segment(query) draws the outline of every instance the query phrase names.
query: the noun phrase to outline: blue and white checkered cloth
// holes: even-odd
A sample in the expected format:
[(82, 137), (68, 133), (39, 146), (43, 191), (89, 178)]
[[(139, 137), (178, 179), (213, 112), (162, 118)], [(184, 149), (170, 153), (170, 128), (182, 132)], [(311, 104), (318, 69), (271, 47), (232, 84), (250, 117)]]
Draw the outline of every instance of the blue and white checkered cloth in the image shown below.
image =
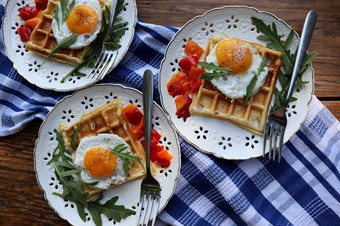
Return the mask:
[[(172, 225), (304, 225), (340, 225), (340, 123), (319, 101), (316, 97), (313, 97), (308, 114), (300, 129), (285, 145), (283, 151), (283, 158), (280, 164), (261, 157), (242, 161), (235, 161), (220, 159), (198, 151), (180, 138), (182, 167), (174, 195), (164, 210), (158, 217), (162, 221)], [(18, 132), (29, 122), (35, 118), (43, 119), (56, 103), (69, 93), (61, 93), (43, 90), (29, 83), (18, 74), (5, 54), (2, 41), (0, 47), (0, 117), (0, 136), (6, 136)], [(158, 70), (167, 44), (178, 29), (174, 28), (147, 24), (139, 21), (136, 27), (136, 33), (132, 44), (127, 54), (116, 69), (102, 81), (106, 83), (119, 83), (142, 90), (142, 74), (146, 68), (151, 69), (157, 78)], [(0, 0), (0, 16), (4, 15), (4, 0)], [(155, 88), (155, 100), (159, 103), (158, 85), (156, 81)]]

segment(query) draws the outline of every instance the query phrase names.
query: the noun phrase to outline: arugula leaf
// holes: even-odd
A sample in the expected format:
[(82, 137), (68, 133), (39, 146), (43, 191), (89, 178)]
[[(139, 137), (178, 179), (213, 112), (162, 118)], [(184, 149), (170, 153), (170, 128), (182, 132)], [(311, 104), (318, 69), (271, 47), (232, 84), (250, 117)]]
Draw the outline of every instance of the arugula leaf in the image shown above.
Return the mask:
[(203, 62), (199, 62), (199, 65), (206, 68), (208, 70), (226, 71), (230, 71), (230, 69), (226, 68), (216, 65), (213, 63)]
[(54, 11), (54, 17), (57, 23), (58, 27), (58, 31), (60, 31), (60, 24), (59, 26), (60, 23), (58, 14), (59, 12), (59, 7), (57, 4), (56, 7), (55, 5), (53, 9)]
[(140, 159), (132, 155), (131, 154), (129, 151), (123, 152), (128, 148), (127, 146), (123, 144), (119, 144), (113, 149), (109, 151), (114, 154), (120, 158), (123, 162), (123, 166), (125, 174), (126, 176), (129, 172), (130, 168), (132, 164), (131, 160), (132, 161), (135, 161), (140, 163), (141, 162)]
[(258, 68), (258, 72), (254, 75), (249, 84), (247, 87), (246, 91), (246, 95), (243, 96), (244, 104), (245, 105), (248, 101), (250, 97), (251, 96), (257, 81), (258, 77), (263, 70), (264, 72), (264, 67), (266, 66), (267, 60), (265, 55), (262, 59), (261, 64), (260, 62), (260, 67)]
[(120, 222), (122, 218), (123, 219), (133, 214), (135, 214), (135, 211), (128, 209), (127, 209), (122, 205), (116, 205), (118, 198), (119, 197), (115, 196), (103, 204), (100, 204), (98, 200), (91, 202), (88, 203), (89, 205), (88, 209), (91, 215), (93, 220), (97, 226), (102, 224), (102, 220), (100, 216), (102, 214), (103, 214), (109, 218), (111, 218), (118, 222)]
[(227, 72), (213, 72), (211, 73), (207, 73), (203, 74), (200, 78), (204, 80), (208, 80), (211, 81), (213, 79), (217, 79), (221, 77), (224, 77), (230, 74)]
[(59, 52), (60, 49), (67, 48), (75, 42), (78, 36), (77, 34), (72, 34), (72, 35), (63, 39), (62, 40), (58, 45), (53, 47), (52, 51), (50, 53), (44, 61), (39, 67), (39, 70), (45, 62), (55, 53)]
[(68, 17), (68, 16), (70, 12), (73, 8), (75, 4), (75, 0), (71, 0), (73, 1), (69, 4), (68, 5), (69, 1), (67, 0), (60, 0), (60, 5), (62, 17), (62, 22), (65, 22)]
[[(103, 194), (104, 193), (100, 192), (96, 199), (92, 201), (88, 201), (86, 200), (89, 195), (88, 193), (83, 193), (82, 191), (84, 184), (90, 185), (94, 185), (99, 182), (88, 183), (84, 182), (80, 177), (80, 170), (76, 169), (70, 157), (70, 153), (67, 149), (65, 145), (64, 141), (60, 133), (56, 129), (56, 136), (58, 144), (53, 153), (52, 158), (47, 164), (49, 165), (53, 163), (55, 171), (56, 177), (63, 185), (63, 191), (61, 194), (53, 191), (53, 194), (58, 196), (71, 202), (75, 203), (79, 215), (82, 220), (86, 222), (85, 208), (88, 208), (93, 220), (97, 226), (102, 224), (101, 215), (102, 214), (119, 222), (123, 219), (135, 213), (135, 211), (128, 209), (121, 205), (115, 205), (119, 197), (114, 197), (107, 201), (106, 203), (102, 204), (99, 201), (103, 199)], [(123, 151), (125, 151), (124, 146), (117, 149)], [(122, 153), (123, 157), (127, 153)], [(76, 179), (78, 174), (78, 182)], [(133, 155), (131, 159), (135, 158)]]
[[(67, 168), (63, 167), (62, 162), (55, 162), (54, 165), (55, 173), (58, 179), (63, 185), (63, 192), (64, 193), (60, 194), (63, 198), (70, 198), (67, 196), (71, 195), (75, 199), (81, 204), (86, 207), (88, 207), (88, 205), (86, 201), (86, 196), (82, 193), (81, 188), (82, 184), (79, 182), (77, 183), (72, 176), (68, 175), (63, 176), (63, 174), (68, 174), (64, 172), (66, 172)], [(75, 182), (76, 183), (71, 183), (71, 182)]]
[(229, 73), (230, 69), (226, 68), (216, 65), (213, 63), (203, 62), (199, 62), (199, 65), (203, 67), (209, 71), (211, 71), (212, 72), (208, 72), (202, 75), (200, 78), (204, 80), (208, 80), (210, 81), (213, 79), (217, 79), (221, 77), (223, 77), (229, 75)]
[(83, 118), (83, 114), (82, 116), (77, 127), (71, 135), (70, 138), (71, 138), (71, 142), (70, 143), (73, 150), (76, 150), (77, 149), (76, 145), (77, 137), (78, 139), (78, 134), (80, 130), (80, 126), (82, 122)]
[[(287, 37), (285, 41), (281, 41), (281, 38), (278, 34), (274, 21), (271, 26), (265, 24), (262, 20), (252, 16), (252, 20), (257, 28), (263, 33), (257, 37), (259, 40), (268, 41), (267, 47), (274, 49), (279, 50), (283, 53), (282, 58), (282, 67), (280, 71), (278, 76), (282, 89), (280, 90), (276, 89), (274, 93), (275, 95), (275, 101), (273, 107), (271, 108), (271, 112), (278, 110), (285, 102), (286, 97), (288, 92), (289, 85), (295, 62), (297, 49), (293, 55), (288, 47), (291, 45), (294, 35), (294, 30), (291, 30)], [(297, 80), (295, 86), (304, 85), (308, 83), (308, 81), (302, 81), (302, 76), (318, 53), (315, 51), (306, 54), (300, 71), (298, 75)], [(297, 98), (291, 97), (290, 101), (296, 101)]]

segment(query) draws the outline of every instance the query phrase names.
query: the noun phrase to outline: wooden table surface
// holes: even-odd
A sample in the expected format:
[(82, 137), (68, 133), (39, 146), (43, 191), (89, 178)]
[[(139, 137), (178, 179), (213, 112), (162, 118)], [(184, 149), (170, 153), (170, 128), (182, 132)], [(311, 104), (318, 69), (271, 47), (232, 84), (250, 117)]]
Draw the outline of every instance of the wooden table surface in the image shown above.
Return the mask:
[[(339, 120), (340, 118), (340, 28), (340, 0), (319, 1), (315, 0), (296, 1), (286, 0), (274, 1), (264, 0), (252, 1), (220, 0), (216, 1), (204, 0), (175, 0), (171, 1), (153, 0), (137, 0), (138, 14), (139, 18), (145, 22), (163, 25), (180, 27), (195, 16), (203, 13), (212, 8), (228, 5), (237, 5), (241, 4), (251, 6), (263, 11), (271, 12), (281, 19), (285, 20), (288, 24), (300, 34), (302, 29), (304, 20), (309, 10), (313, 9), (317, 11), (318, 17), (315, 30), (308, 51), (318, 51), (319, 54), (313, 63), (315, 82), (315, 94), (321, 101)], [(42, 191), (37, 184), (33, 161), (33, 151), (41, 121), (37, 119), (31, 122), (27, 127), (17, 134), (0, 138), (0, 225), (69, 225), (66, 221), (60, 218), (49, 206), (43, 195)]]

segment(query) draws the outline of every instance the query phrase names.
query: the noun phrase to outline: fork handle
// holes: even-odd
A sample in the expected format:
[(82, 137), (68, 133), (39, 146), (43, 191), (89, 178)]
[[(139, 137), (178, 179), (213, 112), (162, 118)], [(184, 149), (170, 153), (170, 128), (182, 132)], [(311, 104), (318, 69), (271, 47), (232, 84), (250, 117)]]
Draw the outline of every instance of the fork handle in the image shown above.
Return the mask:
[(153, 75), (151, 71), (147, 69), (144, 73), (143, 78), (143, 96), (144, 116), (144, 121), (145, 141), (146, 161), (146, 165), (147, 175), (151, 175), (150, 168), (150, 152), (151, 132), (151, 120), (152, 114), (153, 94)]
[(288, 104), (292, 94), (294, 87), (296, 79), (300, 71), (303, 60), (310, 41), (315, 25), (317, 17), (317, 15), (316, 11), (312, 10), (307, 14), (306, 19), (303, 28), (301, 36), (301, 38), (297, 53), (296, 59), (293, 71), (290, 85), (288, 91), (286, 99), (286, 104)]

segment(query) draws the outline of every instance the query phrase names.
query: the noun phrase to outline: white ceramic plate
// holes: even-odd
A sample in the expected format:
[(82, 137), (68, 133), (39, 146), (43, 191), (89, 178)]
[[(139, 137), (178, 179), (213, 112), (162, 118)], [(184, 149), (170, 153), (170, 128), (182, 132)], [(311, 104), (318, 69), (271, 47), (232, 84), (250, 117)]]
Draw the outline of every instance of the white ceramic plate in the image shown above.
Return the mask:
[[(229, 159), (246, 159), (263, 155), (263, 136), (255, 135), (226, 121), (194, 115), (192, 115), (185, 120), (175, 115), (176, 109), (174, 98), (169, 95), (166, 86), (171, 77), (179, 70), (178, 61), (185, 56), (184, 49), (187, 40), (190, 38), (196, 42), (205, 50), (209, 37), (215, 34), (224, 34), (241, 39), (266, 45), (267, 43), (257, 40), (258, 32), (251, 20), (253, 16), (261, 19), (267, 24), (275, 22), (279, 34), (282, 34), (285, 40), (292, 28), (283, 21), (272, 14), (265, 12), (258, 11), (257, 9), (245, 6), (227, 6), (222, 8), (213, 9), (200, 16), (198, 16), (191, 20), (182, 27), (170, 42), (167, 47), (159, 72), (159, 87), (162, 106), (170, 120), (174, 125), (179, 134), (191, 144), (203, 152), (210, 153), (222, 158)], [(304, 88), (300, 87), (292, 94), (299, 100), (290, 104), (287, 110), (288, 123), (284, 139), (285, 143), (298, 129), (306, 116), (308, 110), (308, 106), (313, 94), (314, 86), (313, 70), (310, 66), (303, 76), (303, 80), (310, 81)], [(298, 35), (296, 34), (290, 47), (295, 51), (299, 41)]]
[[(142, 110), (142, 93), (136, 90), (117, 85), (102, 84), (104, 85), (96, 85), (76, 92), (72, 95), (65, 98), (57, 104), (47, 116), (40, 128), (38, 139), (35, 146), (34, 157), (35, 169), (38, 183), (44, 192), (44, 195), (49, 204), (62, 218), (67, 220), (74, 225), (94, 225), (90, 214), (87, 215), (88, 222), (83, 222), (78, 215), (76, 206), (72, 202), (66, 201), (58, 196), (51, 194), (54, 192), (62, 193), (62, 186), (56, 178), (53, 166), (48, 166), (47, 162), (51, 159), (54, 148), (58, 145), (55, 136), (55, 131), (61, 123), (68, 125), (72, 124), (80, 118), (82, 114), (93, 110), (117, 97), (121, 99), (124, 107), (133, 102)], [(160, 141), (169, 151), (173, 157), (169, 168), (158, 168), (155, 177), (160, 183), (162, 189), (159, 212), (164, 208), (173, 194), (180, 169), (180, 149), (176, 132), (170, 124), (161, 108), (154, 102), (153, 109), (153, 126), (162, 136)], [(116, 205), (122, 205), (137, 212), (137, 205), (139, 201), (140, 189), (142, 180), (140, 179), (122, 184), (105, 192), (103, 202), (115, 196), (120, 196)], [(137, 225), (137, 216), (133, 214), (120, 222), (115, 222), (102, 215), (103, 225)]]
[[(25, 23), (18, 15), (20, 7), (34, 5), (34, 0), (8, 0), (6, 6), (5, 13), (2, 25), (3, 42), (8, 56), (12, 61), (18, 73), (31, 83), (41, 88), (51, 90), (59, 91), (63, 92), (76, 90), (95, 83), (100, 80), (97, 78), (90, 78), (75, 76), (70, 76), (64, 83), (60, 83), (61, 79), (74, 68), (74, 66), (52, 60), (47, 61), (38, 71), (38, 66), (44, 61), (44, 57), (39, 56), (29, 51), (25, 50), (25, 43), (21, 41), (16, 29)], [(120, 41), (121, 48), (119, 49), (117, 57), (110, 71), (114, 69), (122, 59), (127, 52), (129, 47), (132, 42), (134, 36), (137, 19), (137, 9), (135, 0), (125, 0), (126, 9), (121, 11), (120, 15), (124, 21), (128, 22), (127, 28), (128, 29)], [(80, 70), (84, 72), (84, 69)]]

